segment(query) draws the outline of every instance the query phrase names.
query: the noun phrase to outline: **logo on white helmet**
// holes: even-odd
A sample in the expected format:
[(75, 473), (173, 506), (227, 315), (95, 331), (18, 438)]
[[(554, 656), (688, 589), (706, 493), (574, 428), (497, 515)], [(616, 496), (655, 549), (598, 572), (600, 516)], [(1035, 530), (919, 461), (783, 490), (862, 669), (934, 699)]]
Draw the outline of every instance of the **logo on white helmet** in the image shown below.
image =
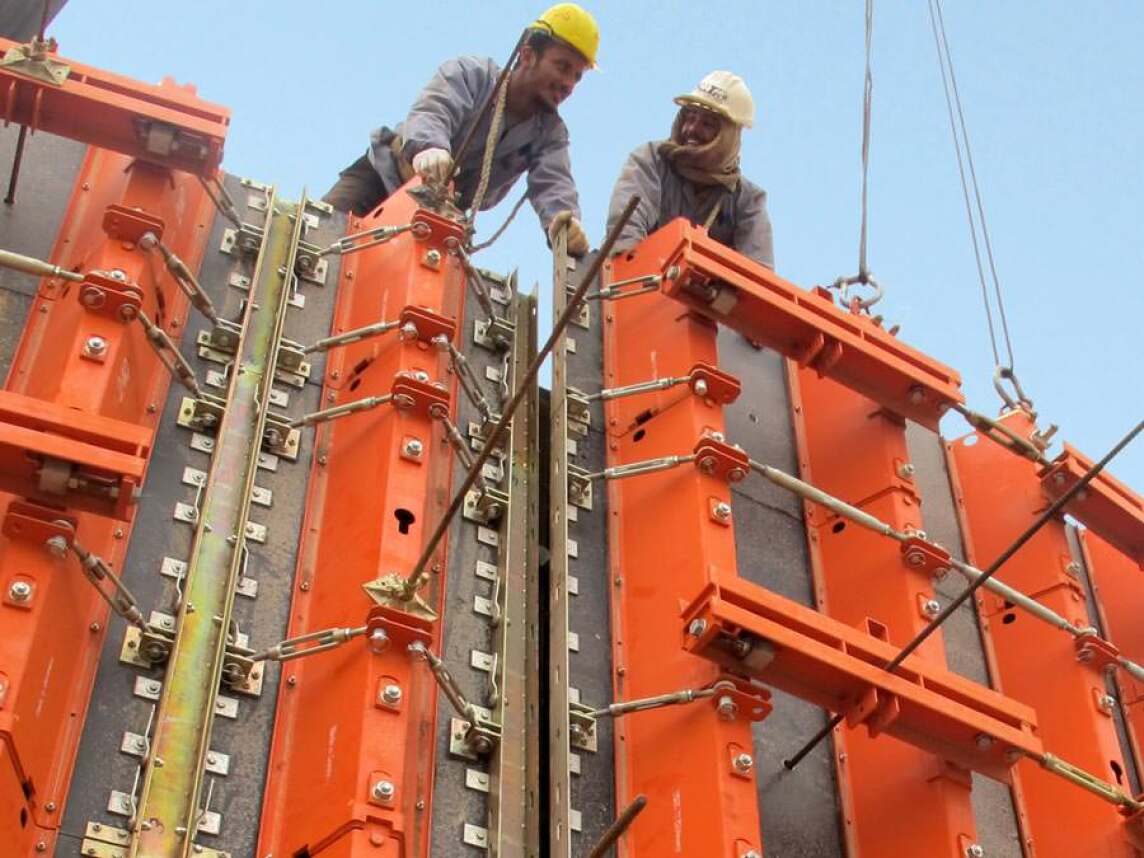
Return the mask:
[(729, 95), (725, 89), (712, 83), (707, 82), (703, 82), (698, 86), (699, 91), (711, 98), (712, 100), (723, 104), (728, 101)]

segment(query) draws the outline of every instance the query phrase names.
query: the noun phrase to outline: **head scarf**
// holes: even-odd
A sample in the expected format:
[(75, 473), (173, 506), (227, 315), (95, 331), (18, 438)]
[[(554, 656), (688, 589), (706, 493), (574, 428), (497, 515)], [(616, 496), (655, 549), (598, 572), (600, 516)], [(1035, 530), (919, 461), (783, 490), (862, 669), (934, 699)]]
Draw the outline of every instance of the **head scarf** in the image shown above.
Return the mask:
[(684, 109), (681, 109), (673, 122), (670, 139), (661, 143), (659, 147), (660, 154), (669, 160), (676, 171), (684, 178), (704, 188), (719, 186), (733, 192), (740, 180), (740, 162), (741, 127), (722, 116), (719, 133), (711, 142), (701, 145), (685, 145), (682, 141), (682, 132)]

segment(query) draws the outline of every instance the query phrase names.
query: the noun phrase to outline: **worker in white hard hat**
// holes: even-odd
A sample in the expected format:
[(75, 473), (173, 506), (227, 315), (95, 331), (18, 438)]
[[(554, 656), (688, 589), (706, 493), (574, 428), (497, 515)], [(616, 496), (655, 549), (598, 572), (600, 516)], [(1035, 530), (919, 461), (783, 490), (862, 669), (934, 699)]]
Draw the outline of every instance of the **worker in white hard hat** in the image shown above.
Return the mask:
[[(495, 146), (488, 185), (480, 207), (488, 210), (502, 200), (522, 173), (528, 173), (528, 195), (550, 240), (560, 227), (568, 225), (568, 251), (576, 256), (588, 252), (588, 242), (580, 223), (579, 197), (571, 173), (568, 130), (557, 111), (561, 103), (571, 94), (585, 71), (595, 66), (600, 33), (592, 16), (575, 3), (558, 3), (547, 10), (528, 27), (515, 64), (508, 77), (501, 136)], [(454, 171), (453, 155), (478, 119), (478, 125), (454, 179), (460, 207), (466, 209), (472, 205), (485, 159), (485, 145), (496, 110), (491, 108), (481, 117), (482, 108), (494, 91), (501, 69), (492, 59), (464, 55), (444, 63), (416, 99), (405, 121), (393, 129), (383, 127), (371, 132), (368, 152), (340, 173), (339, 179), (323, 199), (337, 210), (363, 216), (416, 174), (432, 185), (444, 185)]]
[(608, 227), (610, 231), (632, 194), (639, 194), (640, 204), (621, 233), (615, 247), (617, 252), (626, 250), (663, 225), (680, 216), (707, 228), (711, 237), (767, 267), (774, 268), (772, 230), (766, 207), (766, 192), (740, 174), (741, 131), (754, 124), (755, 110), (751, 93), (740, 77), (728, 71), (715, 71), (707, 75), (692, 92), (673, 99), (680, 108), (672, 126), (670, 139), (645, 143), (630, 154), (615, 185), (609, 209)]

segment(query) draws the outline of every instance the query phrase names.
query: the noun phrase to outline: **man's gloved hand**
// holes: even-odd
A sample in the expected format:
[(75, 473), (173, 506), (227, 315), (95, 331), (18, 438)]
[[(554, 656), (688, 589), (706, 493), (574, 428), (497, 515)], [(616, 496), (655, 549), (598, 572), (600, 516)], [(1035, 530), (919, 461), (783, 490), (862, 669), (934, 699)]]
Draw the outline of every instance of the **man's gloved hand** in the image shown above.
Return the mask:
[(559, 231), (567, 224), (568, 229), (566, 246), (569, 255), (579, 257), (587, 254), (590, 248), (586, 234), (578, 220), (574, 217), (571, 211), (566, 210), (559, 213), (553, 218), (548, 227), (548, 236), (550, 245)]
[(442, 148), (428, 148), (418, 153), (413, 157), (412, 166), (415, 172), (427, 183), (440, 187), (447, 183), (451, 175), (453, 167), (453, 161), (449, 152)]

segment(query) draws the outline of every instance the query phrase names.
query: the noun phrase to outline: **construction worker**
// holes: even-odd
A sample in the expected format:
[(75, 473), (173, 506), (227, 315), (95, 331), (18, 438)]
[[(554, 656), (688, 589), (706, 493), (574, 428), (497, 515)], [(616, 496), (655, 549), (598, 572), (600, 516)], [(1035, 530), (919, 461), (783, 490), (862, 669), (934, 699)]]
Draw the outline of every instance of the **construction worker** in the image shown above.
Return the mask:
[(715, 71), (707, 75), (691, 93), (673, 99), (680, 109), (673, 123), (669, 140), (645, 143), (630, 154), (615, 185), (608, 213), (609, 232), (633, 193), (641, 197), (639, 205), (621, 233), (615, 246), (617, 252), (626, 250), (666, 223), (680, 216), (709, 229), (709, 236), (767, 267), (773, 268), (772, 228), (766, 209), (766, 192), (740, 174), (741, 129), (753, 126), (755, 110), (750, 90), (739, 76), (727, 71)]
[[(520, 175), (527, 172), (528, 196), (550, 240), (563, 225), (568, 224), (568, 251), (577, 256), (588, 251), (588, 240), (581, 226), (577, 191), (571, 174), (568, 130), (556, 110), (578, 84), (584, 71), (594, 67), (600, 34), (592, 16), (575, 3), (559, 3), (546, 10), (526, 31), (502, 101), (493, 93), (501, 70), (493, 60), (464, 55), (444, 63), (416, 99), (405, 121), (392, 130), (383, 126), (371, 133), (368, 152), (340, 173), (339, 179), (323, 199), (337, 210), (364, 216), (416, 174), (437, 187), (446, 184), (454, 171), (453, 155), (475, 122), (480, 120), (454, 180), (461, 208), (468, 209), (474, 201), (483, 168), (491, 170), (480, 208), (489, 210), (502, 200)], [(504, 123), (490, 160), (486, 160), (486, 143), (494, 118)], [(491, 96), (495, 105), (480, 118), (482, 107)]]

